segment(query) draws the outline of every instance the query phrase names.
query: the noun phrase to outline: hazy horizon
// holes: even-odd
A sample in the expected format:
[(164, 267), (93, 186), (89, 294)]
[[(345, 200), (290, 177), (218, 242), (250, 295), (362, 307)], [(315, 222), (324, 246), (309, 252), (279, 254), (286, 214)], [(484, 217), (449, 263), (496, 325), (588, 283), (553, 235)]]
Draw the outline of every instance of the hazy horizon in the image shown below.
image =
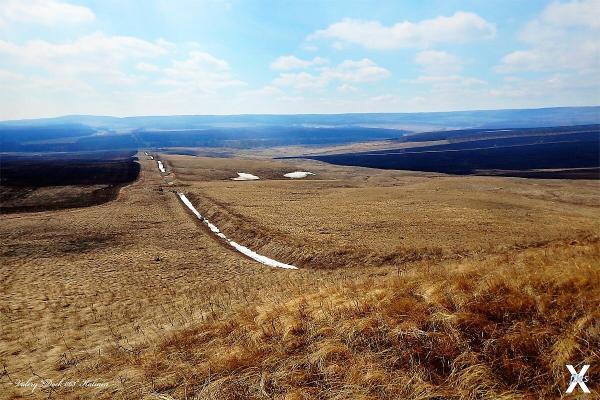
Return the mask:
[(460, 113), (506, 111), (529, 111), (559, 109), (575, 109), (600, 108), (600, 104), (596, 105), (578, 106), (554, 106), (526, 108), (501, 108), (479, 109), (468, 109), (435, 111), (426, 111), (408, 112), (400, 111), (378, 112), (350, 112), (328, 113), (245, 113), (229, 114), (225, 113), (221, 114), (148, 114), (126, 115), (119, 116), (115, 115), (91, 114), (65, 114), (42, 116), (19, 119), (0, 119), (0, 122), (4, 122), (53, 119), (85, 117), (110, 118), (114, 118), (118, 119), (125, 118), (157, 118), (180, 117), (225, 117), (248, 116), (309, 116), (313, 115), (320, 116), (353, 115), (360, 115), (379, 114), (383, 115), (404, 114), (408, 115), (425, 114)]

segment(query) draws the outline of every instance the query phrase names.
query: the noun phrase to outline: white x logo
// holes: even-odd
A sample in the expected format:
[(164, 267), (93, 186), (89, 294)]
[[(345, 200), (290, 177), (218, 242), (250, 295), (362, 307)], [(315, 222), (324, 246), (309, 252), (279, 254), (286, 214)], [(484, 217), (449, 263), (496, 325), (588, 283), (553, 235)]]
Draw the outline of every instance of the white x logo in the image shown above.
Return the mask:
[(579, 373), (575, 369), (572, 365), (565, 365), (571, 374), (570, 384), (565, 393), (572, 393), (576, 386), (579, 385), (584, 393), (591, 393), (586, 384), (587, 378), (585, 377), (586, 373), (590, 366), (591, 365), (584, 365)]

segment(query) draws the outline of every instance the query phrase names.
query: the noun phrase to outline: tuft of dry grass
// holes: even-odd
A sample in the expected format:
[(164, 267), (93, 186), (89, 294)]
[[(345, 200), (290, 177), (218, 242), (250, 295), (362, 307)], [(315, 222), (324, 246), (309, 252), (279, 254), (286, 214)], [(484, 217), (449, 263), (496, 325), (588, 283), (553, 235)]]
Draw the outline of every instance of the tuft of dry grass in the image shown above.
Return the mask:
[[(137, 368), (146, 391), (165, 394), (174, 398), (225, 399), (270, 398), (293, 399), (395, 399), (458, 398), (462, 399), (555, 398), (564, 393), (569, 377), (565, 364), (597, 364), (600, 359), (600, 243), (596, 237), (579, 243), (554, 243), (543, 248), (526, 249), (507, 257), (495, 256), (455, 263), (426, 272), (417, 266), (403, 273), (377, 278), (359, 278), (297, 297), (279, 305), (268, 302), (241, 310), (222, 319), (199, 323), (174, 331), (144, 351), (134, 366), (113, 353), (101, 362)], [(597, 382), (600, 374), (590, 369), (590, 382)]]

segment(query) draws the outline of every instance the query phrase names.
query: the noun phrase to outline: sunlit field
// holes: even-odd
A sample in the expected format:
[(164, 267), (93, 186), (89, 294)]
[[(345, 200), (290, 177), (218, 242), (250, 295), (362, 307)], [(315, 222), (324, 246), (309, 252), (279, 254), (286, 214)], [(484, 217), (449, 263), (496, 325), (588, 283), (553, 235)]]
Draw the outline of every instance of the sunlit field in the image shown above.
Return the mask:
[[(138, 152), (142, 170), (138, 180), (121, 190), (117, 199), (103, 205), (47, 212), (2, 215), (2, 329), (3, 391), (8, 398), (20, 398), (28, 391), (22, 385), (31, 376), (54, 380), (93, 377), (100, 386), (39, 388), (27, 396), (67, 398), (137, 398), (159, 393), (176, 398), (258, 398), (262, 396), (293, 398), (383, 398), (555, 396), (568, 380), (563, 364), (573, 358), (594, 362), (598, 345), (598, 264), (600, 257), (597, 233), (598, 209), (593, 181), (537, 181), (514, 178), (459, 177), (332, 166), (311, 162), (227, 160), (155, 154), (165, 164), (167, 173), (159, 173), (156, 161)], [(285, 270), (262, 265), (228, 248), (182, 204), (175, 192), (185, 192), (198, 210), (234, 240), (267, 256), (298, 266), (299, 270)], [(230, 180), (241, 170), (262, 177), (250, 182)], [(315, 175), (293, 180), (281, 175), (294, 170), (312, 171)]]
[(270, 0), (0, 0), (0, 400), (600, 400), (600, 0), (405, 1), (383, 0), (274, 1)]

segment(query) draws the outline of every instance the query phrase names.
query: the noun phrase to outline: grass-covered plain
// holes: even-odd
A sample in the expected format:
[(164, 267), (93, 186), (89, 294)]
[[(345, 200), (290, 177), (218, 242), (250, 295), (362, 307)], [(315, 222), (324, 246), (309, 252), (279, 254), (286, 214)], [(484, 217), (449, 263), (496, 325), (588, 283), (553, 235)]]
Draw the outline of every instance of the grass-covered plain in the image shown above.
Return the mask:
[[(157, 163), (140, 153), (141, 172), (138, 180), (122, 189), (114, 201), (93, 207), (1, 215), (0, 322), (0, 392), (5, 398), (206, 399), (279, 398), (283, 399), (356, 398), (559, 398), (570, 379), (564, 363), (597, 365), (599, 346), (600, 266), (598, 185), (596, 181), (532, 180), (496, 177), (452, 177), (444, 175), (331, 166), (314, 162), (225, 159), (159, 155), (169, 174), (158, 174)], [(174, 191), (186, 193), (197, 209), (235, 240), (273, 258), (298, 265), (300, 270), (271, 269), (239, 255), (214, 237), (180, 202)], [(101, 387), (20, 388), (17, 383), (30, 379), (95, 379), (108, 385)], [(294, 171), (311, 171), (316, 175), (291, 181), (281, 175)], [(241, 171), (262, 177), (257, 181), (230, 181)], [(597, 371), (590, 369), (590, 381), (598, 382)]]

